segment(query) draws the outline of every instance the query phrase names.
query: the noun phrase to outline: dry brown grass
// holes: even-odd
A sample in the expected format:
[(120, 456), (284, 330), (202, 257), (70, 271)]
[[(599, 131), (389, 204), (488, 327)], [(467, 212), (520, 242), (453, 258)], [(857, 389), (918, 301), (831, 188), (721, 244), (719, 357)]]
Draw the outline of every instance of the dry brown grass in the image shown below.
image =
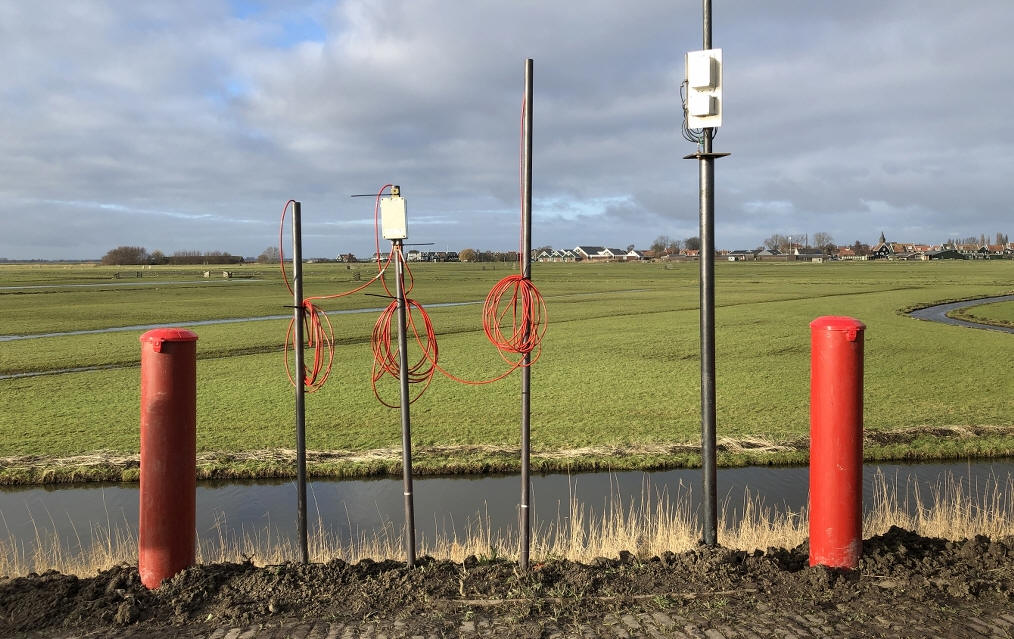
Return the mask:
[[(675, 495), (659, 494), (646, 484), (640, 498), (628, 504), (614, 494), (599, 511), (574, 499), (553, 521), (538, 523), (533, 535), (532, 556), (534, 562), (552, 558), (586, 562), (600, 556), (614, 557), (624, 549), (646, 558), (668, 551), (679, 552), (695, 547), (702, 535), (700, 519), (692, 509), (689, 488), (678, 487)], [(916, 484), (900, 486), (880, 474), (875, 483), (870, 511), (864, 518), (864, 535), (870, 537), (896, 525), (929, 536), (958, 540), (980, 533), (995, 538), (1014, 535), (1014, 478), (970, 487), (963, 479), (950, 477), (926, 494)], [(0, 542), (0, 575), (19, 575), (51, 569), (84, 576), (122, 562), (137, 562), (137, 538), (128, 522), (108, 522), (84, 532), (68, 550), (53, 534), (36, 528), (34, 539), (19, 540), (10, 535)], [(736, 508), (735, 521), (720, 519), (719, 540), (724, 547), (748, 550), (797, 546), (808, 536), (807, 512), (785, 512), (765, 505), (762, 500), (748, 496)], [(196, 560), (200, 563), (235, 562), (250, 559), (259, 565), (278, 564), (299, 556), (292, 539), (278, 539), (270, 527), (255, 531), (234, 531), (222, 517), (211, 534), (199, 540)], [(418, 554), (461, 561), (470, 554), (482, 558), (517, 557), (518, 541), (516, 534), (494, 529), (488, 517), (480, 516), (462, 538), (456, 535), (420, 536)], [(338, 557), (351, 563), (364, 559), (403, 558), (401, 530), (393, 524), (346, 542), (320, 525), (309, 536), (311, 560), (321, 563)]]

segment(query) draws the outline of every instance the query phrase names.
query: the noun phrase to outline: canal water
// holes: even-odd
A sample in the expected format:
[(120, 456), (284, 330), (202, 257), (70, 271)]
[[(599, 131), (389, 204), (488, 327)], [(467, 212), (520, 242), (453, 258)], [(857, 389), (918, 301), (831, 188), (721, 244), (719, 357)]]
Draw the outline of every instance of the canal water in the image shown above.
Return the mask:
[(928, 307), (910, 312), (911, 316), (918, 319), (927, 320), (958, 326), (1014, 333), (1014, 327), (1006, 326), (994, 326), (976, 323), (950, 317), (947, 314), (955, 310), (996, 302), (1014, 301), (1014, 294), (1001, 296), (954, 302)]
[[(71, 486), (6, 488), (0, 491), (0, 538), (29, 548), (39, 538), (51, 544), (54, 531), (69, 549), (96, 530), (122, 530), (136, 536), (139, 497), (137, 484), (86, 484)], [(608, 506), (626, 508), (647, 498), (652, 505), (662, 496), (674, 503), (689, 501), (693, 511), (700, 513), (700, 469), (649, 472), (592, 473), (535, 475), (532, 479), (535, 524), (545, 527), (566, 519), (572, 498), (601, 516)], [(495, 531), (516, 530), (520, 487), (518, 476), (500, 476), (416, 478), (414, 487), (418, 536), (423, 540), (456, 535), (460, 539), (481, 520)], [(253, 535), (296, 541), (296, 487), (294, 481), (262, 481), (258, 482), (200, 482), (197, 491), (197, 532), (201, 539)], [(310, 530), (323, 529), (344, 543), (387, 530), (400, 530), (404, 517), (401, 479), (377, 479), (312, 481), (308, 487), (308, 514)], [(947, 481), (957, 482), (973, 499), (995, 485), (1008, 490), (1014, 477), (1014, 459), (922, 464), (869, 464), (864, 469), (864, 507), (871, 508), (873, 484), (878, 473), (897, 489), (902, 504), (919, 490), (924, 500)], [(808, 475), (807, 467), (749, 467), (718, 470), (719, 499), (726, 515), (735, 519), (748, 497), (781, 512), (798, 512), (807, 505)]]

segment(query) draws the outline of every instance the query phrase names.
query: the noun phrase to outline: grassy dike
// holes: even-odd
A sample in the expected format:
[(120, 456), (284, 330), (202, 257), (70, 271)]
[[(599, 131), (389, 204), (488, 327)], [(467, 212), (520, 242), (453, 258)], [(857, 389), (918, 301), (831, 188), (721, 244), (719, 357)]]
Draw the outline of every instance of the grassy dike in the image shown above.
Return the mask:
[[(804, 463), (808, 445), (809, 321), (820, 315), (847, 314), (866, 322), (865, 455), (872, 460), (1014, 455), (1014, 386), (1009, 371), (1014, 345), (1011, 335), (915, 321), (899, 311), (944, 300), (1006, 294), (1014, 280), (1014, 262), (968, 263), (716, 264), (719, 464)], [(697, 264), (538, 265), (532, 274), (548, 301), (550, 325), (542, 358), (533, 369), (533, 468), (539, 471), (666, 468), (699, 464), (699, 387)], [(95, 366), (102, 370), (0, 379), (0, 483), (14, 484), (137, 479), (140, 330), (0, 342), (0, 374), (11, 375)], [(0, 266), (0, 286), (54, 287), (0, 290), (0, 336), (206, 319), (279, 315), (290, 301), (276, 271), (262, 267), (234, 269), (244, 281), (204, 282), (197, 271), (146, 272), (129, 286), (102, 267), (40, 268)], [(294, 440), (292, 392), (283, 369), (280, 348), (287, 320), (198, 326), (198, 446), (201, 477), (291, 477)], [(400, 414), (377, 403), (369, 384), (371, 357), (368, 343), (376, 312), (333, 316), (337, 343), (334, 371), (327, 387), (307, 399), (309, 471), (314, 476), (352, 477), (400, 472)], [(464, 386), (438, 376), (412, 411), (415, 468), (422, 473), (481, 473), (517, 470), (519, 380), (516, 375), (490, 386)], [(472, 380), (493, 377), (504, 365), (481, 331), (479, 304), (444, 308), (433, 304), (479, 301), (508, 270), (502, 265), (447, 264), (417, 266), (413, 297), (429, 309), (439, 337), (441, 366)], [(341, 265), (307, 265), (307, 294), (336, 292), (355, 286), (354, 272)], [(367, 309), (383, 305), (381, 298), (359, 295), (326, 305), (326, 309)], [(397, 383), (391, 378), (379, 390), (388, 401), (396, 397)], [(363, 265), (359, 277), (370, 277), (372, 266)]]

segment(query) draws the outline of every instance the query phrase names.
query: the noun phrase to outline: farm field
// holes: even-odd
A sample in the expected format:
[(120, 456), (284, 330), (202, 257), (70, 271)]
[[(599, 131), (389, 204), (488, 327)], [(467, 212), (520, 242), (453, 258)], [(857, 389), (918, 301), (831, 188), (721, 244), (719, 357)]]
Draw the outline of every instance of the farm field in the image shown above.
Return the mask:
[[(1014, 381), (1009, 374), (1014, 345), (1010, 334), (933, 324), (905, 317), (901, 310), (937, 302), (1010, 293), (1014, 280), (1014, 261), (981, 262), (778, 264), (716, 264), (717, 398), (721, 464), (804, 462), (808, 435), (809, 322), (819, 315), (850, 315), (867, 323), (865, 393), (866, 456), (895, 459), (1014, 454)], [(289, 315), (292, 301), (277, 268), (262, 265), (232, 266), (233, 279), (202, 277), (203, 267), (140, 270), (100, 266), (0, 265), (0, 481), (9, 483), (137, 478), (140, 337), (145, 325)], [(700, 428), (697, 264), (535, 264), (532, 275), (546, 299), (550, 321), (542, 356), (532, 369), (533, 469), (647, 468), (696, 464)], [(194, 326), (198, 336), (198, 446), (202, 476), (282, 476), (294, 473), (293, 393), (283, 369), (282, 348), (287, 318)], [(331, 379), (321, 391), (307, 396), (307, 439), (311, 474), (344, 476), (399, 472), (400, 413), (379, 404), (371, 389), (370, 333), (385, 299), (358, 294), (321, 305), (327, 309), (366, 312), (332, 315), (337, 345)], [(439, 376), (412, 408), (413, 442), (419, 472), (491, 472), (517, 469), (520, 376), (484, 386), (465, 386)], [(496, 281), (514, 271), (500, 264), (423, 264), (412, 267), (416, 286), (410, 295), (429, 310), (438, 335), (441, 365), (461, 378), (488, 379), (503, 371), (504, 363), (482, 333), (481, 302)], [(375, 274), (375, 265), (307, 264), (304, 274), (306, 296), (354, 289)], [(398, 397), (396, 379), (382, 381), (380, 394), (391, 403)], [(114, 332), (61, 335), (116, 327), (135, 327)]]

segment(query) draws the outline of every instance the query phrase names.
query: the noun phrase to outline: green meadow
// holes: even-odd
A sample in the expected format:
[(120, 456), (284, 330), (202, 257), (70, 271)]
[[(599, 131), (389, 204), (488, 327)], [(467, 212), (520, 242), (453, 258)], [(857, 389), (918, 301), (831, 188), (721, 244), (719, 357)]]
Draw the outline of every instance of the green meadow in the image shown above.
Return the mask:
[[(721, 464), (803, 462), (807, 455), (809, 383), (809, 322), (820, 315), (850, 315), (866, 323), (865, 396), (866, 455), (870, 458), (911, 459), (1014, 454), (1014, 335), (913, 320), (903, 311), (937, 302), (1011, 293), (1014, 261), (905, 263), (716, 263), (717, 414)], [(47, 335), (0, 343), (0, 483), (136, 478), (139, 440), (140, 328), (110, 333), (50, 334), (206, 320), (289, 315), (292, 301), (277, 268), (260, 265), (232, 266), (233, 279), (223, 279), (220, 267), (205, 280), (202, 267), (135, 269), (81, 265), (0, 265), (0, 336)], [(532, 466), (538, 470), (655, 468), (699, 464), (700, 400), (698, 264), (534, 264), (532, 277), (547, 301), (549, 320), (542, 356), (532, 369)], [(204, 477), (287, 476), (295, 471), (285, 452), (295, 447), (293, 390), (285, 374), (282, 350), (288, 319), (198, 325), (198, 467)], [(350, 476), (400, 472), (400, 413), (379, 403), (371, 390), (370, 332), (386, 298), (361, 293), (319, 304), (326, 309), (365, 312), (330, 315), (336, 342), (334, 365), (327, 386), (307, 397), (307, 443), (313, 475)], [(432, 473), (512, 471), (518, 467), (520, 374), (492, 384), (468, 387), (439, 375), (411, 408), (416, 470)], [(412, 297), (429, 310), (438, 337), (440, 365), (461, 378), (487, 380), (503, 371), (504, 363), (481, 330), (481, 302), (495, 282), (512, 272), (509, 264), (415, 264)], [(305, 295), (327, 295), (355, 288), (376, 274), (375, 265), (312, 264), (304, 269)], [(397, 380), (386, 377), (378, 390), (389, 403), (397, 400)], [(985, 312), (1005, 317), (1011, 306)], [(376, 283), (363, 293), (385, 294)], [(410, 342), (410, 359), (418, 358), (418, 347)]]

